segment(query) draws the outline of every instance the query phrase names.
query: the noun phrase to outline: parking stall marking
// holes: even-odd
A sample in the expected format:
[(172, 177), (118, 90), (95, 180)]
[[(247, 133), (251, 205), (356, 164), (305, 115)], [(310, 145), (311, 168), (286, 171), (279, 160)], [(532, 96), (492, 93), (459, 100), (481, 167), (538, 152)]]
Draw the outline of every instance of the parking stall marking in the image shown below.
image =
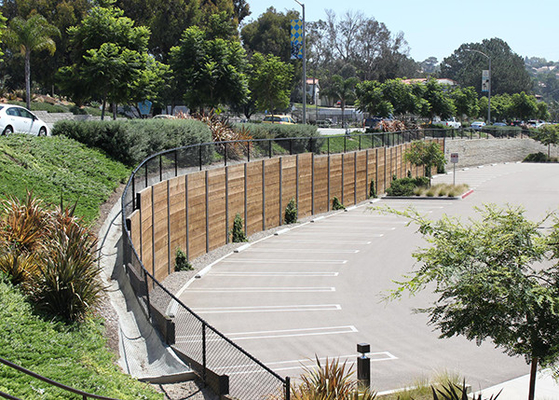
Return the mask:
[(339, 272), (323, 272), (301, 271), (276, 271), (272, 272), (256, 271), (221, 271), (219, 272), (211, 272), (206, 275), (211, 276), (216, 276), (239, 277), (306, 277), (335, 277), (339, 276)]
[(318, 264), (322, 265), (327, 264), (334, 264), (339, 265), (346, 264), (348, 260), (309, 260), (287, 259), (282, 260), (264, 259), (256, 259), (238, 258), (232, 259), (232, 258), (221, 261), (222, 264), (232, 263), (255, 264), (264, 264), (262, 263), (271, 264), (291, 264), (289, 265), (298, 264)]
[(324, 304), (322, 305), (298, 305), (276, 306), (258, 306), (236, 307), (218, 307), (196, 308), (192, 310), (199, 314), (210, 314), (243, 313), (265, 313), (288, 312), (326, 311), (338, 311), (342, 309), (340, 304)]
[(208, 293), (307, 293), (330, 292), (336, 292), (336, 287), (230, 287), (228, 288), (205, 288), (197, 289), (195, 288), (189, 289), (189, 292)]

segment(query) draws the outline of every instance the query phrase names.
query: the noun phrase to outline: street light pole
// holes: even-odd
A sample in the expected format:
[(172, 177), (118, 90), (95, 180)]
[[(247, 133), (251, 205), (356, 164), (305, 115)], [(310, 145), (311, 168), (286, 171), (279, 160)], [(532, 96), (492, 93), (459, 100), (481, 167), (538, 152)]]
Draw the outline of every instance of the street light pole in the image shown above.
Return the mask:
[(302, 120), (303, 124), (306, 124), (306, 41), (305, 37), (306, 33), (305, 20), (305, 4), (304, 4), (297, 0), (293, 0), (297, 3), (302, 7), (302, 39), (303, 43), (302, 52), (302, 57), (303, 55), (302, 61), (303, 65), (302, 66), (303, 71), (302, 72), (303, 75), (302, 80), (302, 87), (303, 91), (302, 95), (303, 105), (303, 109)]
[(484, 56), (488, 59), (489, 63), (489, 69), (488, 100), (488, 113), (487, 124), (491, 124), (491, 58), (485, 53), (481, 51), (473, 49), (465, 49), (468, 51), (476, 52)]

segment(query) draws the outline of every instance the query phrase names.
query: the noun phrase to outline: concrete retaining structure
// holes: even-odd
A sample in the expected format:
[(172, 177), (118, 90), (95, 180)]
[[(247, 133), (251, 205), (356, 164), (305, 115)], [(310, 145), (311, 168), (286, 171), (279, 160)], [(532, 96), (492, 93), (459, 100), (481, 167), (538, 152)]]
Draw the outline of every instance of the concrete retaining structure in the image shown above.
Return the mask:
[[(494, 163), (511, 162), (522, 161), (528, 154), (540, 152), (547, 154), (548, 150), (546, 146), (530, 138), (521, 138), (508, 139), (505, 138), (501, 139), (447, 139), (445, 143), (445, 155), (448, 162), (447, 169), (451, 166), (450, 161), (450, 153), (459, 153), (459, 161), (456, 165), (457, 168), (475, 166)], [(559, 157), (559, 147), (551, 146), (551, 157)]]

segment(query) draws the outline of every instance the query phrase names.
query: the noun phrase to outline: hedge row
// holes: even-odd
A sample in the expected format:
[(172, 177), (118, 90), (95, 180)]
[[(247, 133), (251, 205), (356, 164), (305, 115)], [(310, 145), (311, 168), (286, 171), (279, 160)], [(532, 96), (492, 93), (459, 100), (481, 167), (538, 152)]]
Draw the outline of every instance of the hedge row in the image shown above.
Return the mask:
[(54, 135), (62, 135), (76, 140), (90, 147), (100, 148), (114, 159), (130, 166), (135, 166), (147, 157), (163, 150), (200, 143), (207, 143), (212, 141), (211, 131), (204, 123), (194, 120), (132, 120), (128, 121), (60, 121), (55, 124), (52, 133)]

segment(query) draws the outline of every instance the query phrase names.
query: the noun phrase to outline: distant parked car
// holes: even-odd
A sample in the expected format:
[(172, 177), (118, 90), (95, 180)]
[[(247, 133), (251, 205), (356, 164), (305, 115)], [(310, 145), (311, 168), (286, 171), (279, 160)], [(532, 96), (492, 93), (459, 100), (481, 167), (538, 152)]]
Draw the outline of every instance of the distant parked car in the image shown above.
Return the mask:
[(449, 119), (444, 121), (441, 121), (441, 123), (449, 127), (451, 127), (457, 129), (461, 128), (461, 123), (458, 121), (457, 121), (455, 117), (453, 117)]
[(479, 121), (475, 121), (470, 126), (472, 129), (476, 130), (480, 130), (486, 125), (485, 122)]
[(37, 117), (27, 109), (18, 105), (2, 104), (0, 107), (0, 131), (2, 135), (7, 135), (15, 132), (42, 136), (50, 135), (50, 130), (45, 122)]
[(507, 124), (502, 122), (496, 122), (492, 125), (495, 126), (507, 126)]
[(153, 119), (175, 119), (177, 118), (173, 115), (165, 114), (154, 115)]
[(263, 123), (269, 123), (288, 124), (295, 124), (295, 121), (290, 117), (286, 115), (268, 115), (270, 116), (266, 116), (263, 120)]

